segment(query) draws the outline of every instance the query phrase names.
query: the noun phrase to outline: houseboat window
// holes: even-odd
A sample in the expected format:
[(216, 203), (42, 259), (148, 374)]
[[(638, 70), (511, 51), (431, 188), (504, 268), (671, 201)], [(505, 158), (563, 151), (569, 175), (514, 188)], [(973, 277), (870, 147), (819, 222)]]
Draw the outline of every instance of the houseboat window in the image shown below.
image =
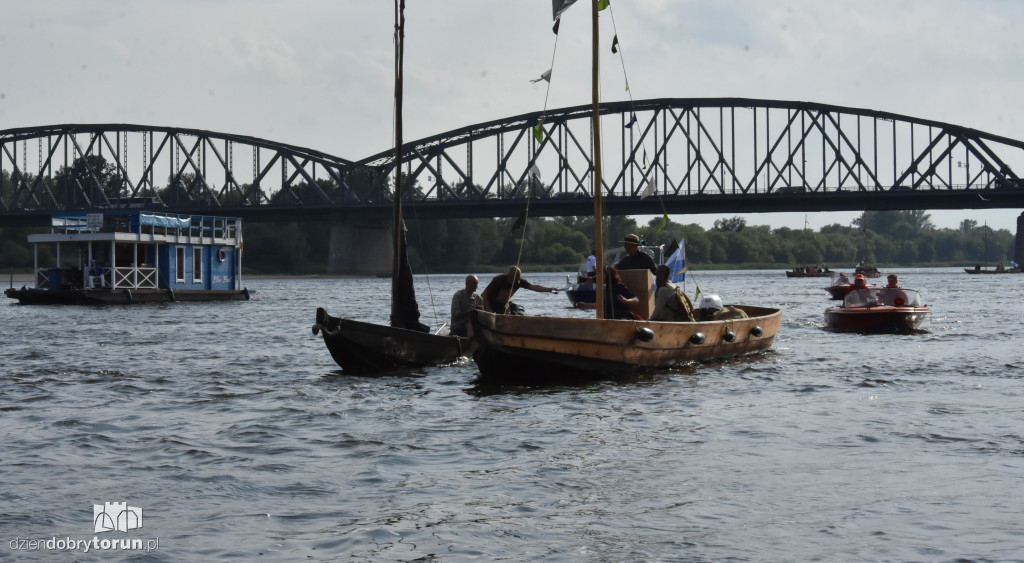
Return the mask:
[(202, 247), (193, 248), (193, 282), (202, 282), (203, 278), (202, 271)]
[(181, 282), (185, 281), (185, 247), (176, 247), (176, 281)]

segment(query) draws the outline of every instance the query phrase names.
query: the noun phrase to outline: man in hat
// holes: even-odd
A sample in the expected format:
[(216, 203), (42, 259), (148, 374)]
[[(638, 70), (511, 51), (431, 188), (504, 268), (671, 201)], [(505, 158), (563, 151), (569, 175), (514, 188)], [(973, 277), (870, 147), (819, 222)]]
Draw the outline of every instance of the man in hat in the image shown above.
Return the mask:
[(652, 274), (656, 273), (656, 265), (651, 257), (639, 249), (640, 241), (639, 237), (634, 234), (629, 234), (624, 237), (623, 243), (627, 254), (615, 266), (617, 270), (625, 270), (648, 269)]

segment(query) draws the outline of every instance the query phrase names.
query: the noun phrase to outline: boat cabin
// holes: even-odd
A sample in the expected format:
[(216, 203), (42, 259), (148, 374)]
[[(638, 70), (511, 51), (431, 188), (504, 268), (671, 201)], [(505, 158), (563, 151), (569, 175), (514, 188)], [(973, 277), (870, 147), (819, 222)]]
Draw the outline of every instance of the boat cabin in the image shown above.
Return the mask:
[[(174, 301), (176, 296), (188, 296), (189, 300), (224, 299), (249, 296), (241, 287), (242, 222), (240, 218), (160, 213), (126, 209), (100, 213), (79, 214), (69, 213), (52, 215), (50, 233), (28, 235), (28, 242), (34, 246), (34, 287), (5, 293), (24, 302), (92, 302), (104, 295), (134, 296), (144, 301)], [(62, 294), (62, 298), (41, 299), (40, 292)]]

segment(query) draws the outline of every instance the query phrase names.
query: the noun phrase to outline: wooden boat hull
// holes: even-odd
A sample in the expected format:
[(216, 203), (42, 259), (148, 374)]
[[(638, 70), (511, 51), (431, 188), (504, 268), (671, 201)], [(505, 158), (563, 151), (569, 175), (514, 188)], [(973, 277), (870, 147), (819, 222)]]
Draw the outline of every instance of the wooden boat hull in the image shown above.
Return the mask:
[(794, 278), (817, 277), (829, 277), (833, 275), (833, 272), (828, 272), (824, 271), (818, 272), (802, 272), (787, 270), (786, 274), (788, 278)]
[[(497, 315), (481, 311), (475, 312), (473, 317), (476, 345), (474, 359), (478, 365), (482, 384), (541, 385), (567, 382), (616, 379), (696, 362), (716, 360), (761, 352), (770, 348), (781, 324), (781, 310), (737, 305), (749, 318), (728, 320), (682, 323)], [(640, 340), (637, 328), (653, 330), (654, 338), (649, 341)], [(703, 341), (694, 336), (698, 333), (703, 334)]]
[(470, 356), (473, 351), (473, 341), (466, 338), (422, 332), (330, 316), (323, 308), (317, 308), (316, 323), (312, 326), (313, 334), (323, 333), (324, 342), (334, 360), (346, 372), (357, 374), (367, 374), (405, 368), (415, 368), (453, 363), (463, 356)]
[(880, 306), (866, 308), (860, 307), (854, 308), (832, 307), (825, 310), (825, 324), (828, 329), (839, 332), (880, 333), (909, 333), (919, 330), (930, 312), (928, 307), (905, 307)]
[(166, 289), (74, 289), (64, 290), (58, 289), (10, 288), (5, 290), (5, 295), (27, 305), (101, 305), (182, 302), (233, 301), (249, 300), (252, 294), (246, 289), (240, 290), (180, 290), (174, 291)]
[(964, 268), (965, 272), (969, 274), (1014, 274), (1021, 273), (1021, 268), (990, 269), (970, 268)]

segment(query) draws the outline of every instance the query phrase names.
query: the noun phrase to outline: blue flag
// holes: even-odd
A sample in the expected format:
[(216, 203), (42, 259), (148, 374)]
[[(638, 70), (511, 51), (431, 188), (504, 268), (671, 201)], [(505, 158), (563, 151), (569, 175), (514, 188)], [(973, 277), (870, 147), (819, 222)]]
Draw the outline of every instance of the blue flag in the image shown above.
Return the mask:
[(679, 246), (673, 254), (671, 255), (666, 263), (670, 270), (669, 281), (675, 283), (683, 282), (685, 279), (685, 274), (687, 270), (685, 260), (685, 249), (684, 247), (685, 241), (680, 241)]

